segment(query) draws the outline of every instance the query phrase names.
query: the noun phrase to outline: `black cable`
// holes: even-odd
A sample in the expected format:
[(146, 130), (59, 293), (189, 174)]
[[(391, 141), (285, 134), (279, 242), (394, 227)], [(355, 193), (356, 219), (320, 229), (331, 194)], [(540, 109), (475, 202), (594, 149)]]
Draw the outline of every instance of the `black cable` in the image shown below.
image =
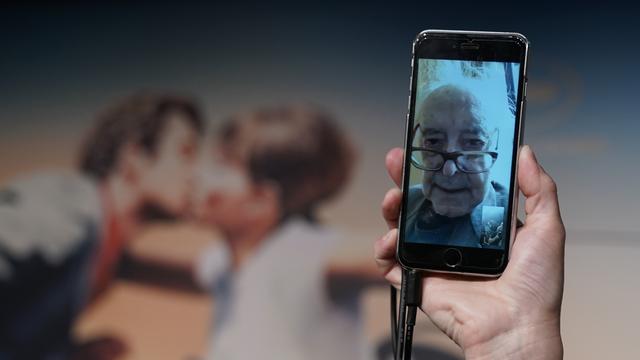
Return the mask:
[(392, 285), (390, 294), (391, 306), (392, 346), (395, 360), (410, 360), (411, 356), (413, 332), (416, 320), (417, 308), (420, 304), (422, 291), (421, 286), (421, 275), (418, 271), (414, 270), (403, 269), (401, 285), (399, 314), (396, 318), (396, 311), (397, 294), (396, 290)]
[(396, 360), (402, 360), (404, 356), (404, 348), (406, 331), (406, 303), (407, 281), (408, 280), (407, 271), (403, 269), (401, 282), (400, 297), (399, 315), (398, 316), (399, 319), (396, 334), (397, 338), (396, 343), (396, 351), (394, 355)]
[(404, 355), (403, 359), (407, 360), (411, 359), (413, 332), (416, 320), (417, 306), (407, 306), (408, 310), (407, 319), (407, 323), (405, 333)]
[(397, 325), (398, 327), (397, 320), (397, 289), (392, 285), (390, 285), (390, 311), (391, 319), (390, 317), (391, 329), (391, 333), (392, 341), (391, 340), (393, 355), (395, 357), (396, 353), (397, 343)]

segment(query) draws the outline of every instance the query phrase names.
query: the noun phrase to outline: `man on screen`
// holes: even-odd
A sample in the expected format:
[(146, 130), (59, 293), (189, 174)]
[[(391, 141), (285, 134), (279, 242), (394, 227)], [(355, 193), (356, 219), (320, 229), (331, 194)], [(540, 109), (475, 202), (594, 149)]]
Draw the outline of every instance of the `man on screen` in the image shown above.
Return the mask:
[(504, 211), (506, 207), (508, 194), (504, 186), (490, 180), (490, 171), (497, 158), (497, 128), (489, 124), (487, 117), (488, 111), (470, 91), (454, 85), (443, 85), (432, 91), (417, 108), (410, 159), (413, 166), (422, 172), (422, 183), (410, 187), (407, 217), (407, 240), (412, 242), (473, 247), (501, 247), (504, 235)]

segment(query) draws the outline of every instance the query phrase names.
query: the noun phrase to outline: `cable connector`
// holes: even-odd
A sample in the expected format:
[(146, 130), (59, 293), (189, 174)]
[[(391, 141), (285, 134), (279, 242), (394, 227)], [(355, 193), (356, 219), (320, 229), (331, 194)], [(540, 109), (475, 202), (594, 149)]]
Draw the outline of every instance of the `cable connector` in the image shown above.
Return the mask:
[(406, 291), (406, 298), (405, 300), (406, 306), (413, 306), (418, 307), (421, 305), (422, 295), (422, 289), (421, 285), (422, 275), (419, 271), (415, 270), (405, 270), (402, 276), (407, 278), (406, 283), (407, 290)]

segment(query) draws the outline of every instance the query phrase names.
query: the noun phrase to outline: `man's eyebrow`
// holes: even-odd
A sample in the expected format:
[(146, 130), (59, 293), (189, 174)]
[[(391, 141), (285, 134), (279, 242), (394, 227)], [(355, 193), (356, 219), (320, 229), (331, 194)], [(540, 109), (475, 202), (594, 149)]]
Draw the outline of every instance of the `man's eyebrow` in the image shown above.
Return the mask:
[(466, 129), (461, 132), (462, 134), (479, 135), (487, 137), (490, 135), (488, 133), (483, 127), (479, 126), (474, 126), (469, 129)]
[(442, 135), (446, 134), (446, 132), (440, 129), (434, 128), (421, 128), (423, 134), (426, 135)]

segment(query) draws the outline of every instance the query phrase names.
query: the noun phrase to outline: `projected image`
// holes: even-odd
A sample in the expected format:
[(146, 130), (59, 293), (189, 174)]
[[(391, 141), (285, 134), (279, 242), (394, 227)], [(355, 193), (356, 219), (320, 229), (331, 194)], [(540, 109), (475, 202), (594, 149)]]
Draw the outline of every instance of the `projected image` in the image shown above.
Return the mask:
[(514, 135), (519, 64), (514, 63), (419, 59), (415, 110), (410, 152), (411, 167), (409, 177), (410, 184), (406, 216), (406, 242), (472, 247), (504, 248), (506, 228)]

